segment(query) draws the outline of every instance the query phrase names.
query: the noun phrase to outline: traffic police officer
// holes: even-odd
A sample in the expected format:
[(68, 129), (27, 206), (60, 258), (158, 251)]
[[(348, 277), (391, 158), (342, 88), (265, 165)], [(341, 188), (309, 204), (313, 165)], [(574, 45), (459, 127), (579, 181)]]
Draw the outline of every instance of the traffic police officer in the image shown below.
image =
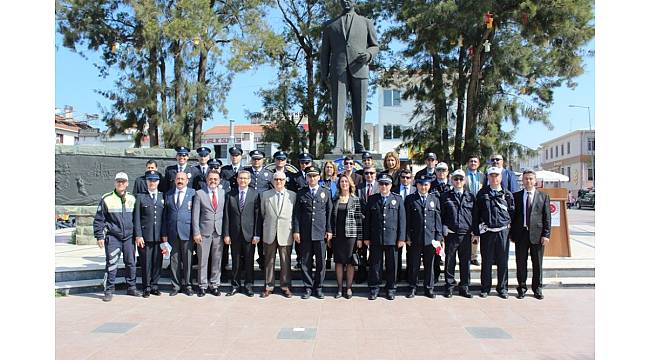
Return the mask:
[(158, 296), (161, 294), (158, 288), (158, 281), (160, 277), (162, 264), (162, 256), (160, 247), (161, 241), (161, 228), (163, 221), (164, 197), (162, 193), (157, 191), (157, 187), (160, 181), (160, 174), (156, 171), (152, 170), (145, 173), (145, 177), (148, 188), (147, 194), (136, 194), (136, 198), (133, 218), (134, 226), (135, 243), (138, 248), (142, 273), (143, 297), (147, 298), (151, 294)]
[[(512, 193), (501, 187), (501, 168), (491, 167), (487, 170), (489, 185), (480, 189), (476, 196), (472, 219), (472, 234), (480, 234), (480, 250), (482, 258), (481, 269), (481, 290), (480, 297), (484, 298), (488, 296), (492, 282), (492, 265), (496, 262), (498, 282), (496, 289), (500, 297), (504, 299), (508, 298), (507, 288), (508, 282), (508, 265), (509, 245), (508, 236), (511, 219), (514, 214), (514, 199)], [(474, 235), (473, 241), (479, 236)]]
[(370, 272), (368, 282), (370, 290), (369, 299), (374, 300), (378, 297), (383, 259), (385, 260), (386, 270), (386, 297), (390, 300), (395, 299), (397, 268), (397, 248), (405, 246), (406, 234), (406, 219), (403, 201), (400, 195), (391, 192), (393, 178), (389, 175), (384, 173), (378, 177), (379, 187), (379, 193), (371, 195), (368, 200), (364, 224), (364, 244), (370, 248)]
[(123, 172), (118, 172), (115, 177), (115, 189), (111, 192), (103, 194), (97, 209), (93, 224), (94, 235), (97, 241), (98, 246), (105, 249), (106, 263), (105, 291), (103, 301), (112, 301), (119, 256), (121, 252), (126, 269), (127, 294), (133, 296), (142, 296), (137, 290), (136, 285), (135, 248), (133, 236), (133, 212), (135, 204), (135, 197), (126, 191), (128, 184), (128, 175)]
[(208, 161), (209, 163), (211, 150), (207, 147), (200, 147), (196, 150), (198, 157), (198, 162), (200, 163), (194, 166), (193, 167), (196, 174), (193, 178), (191, 187), (197, 190), (207, 188), (207, 175), (209, 168)]
[(443, 233), (445, 236), (445, 297), (450, 298), (452, 295), (452, 290), (455, 283), (455, 273), (456, 259), (457, 253), (459, 259), (460, 275), (459, 294), (467, 298), (473, 297), (469, 292), (470, 276), (471, 247), (472, 241), (471, 237), (472, 215), (473, 208), (476, 197), (470, 192), (464, 190), (465, 182), (465, 174), (463, 170), (458, 169), (452, 173), (452, 177), (453, 189), (446, 192), (441, 195), (440, 199), (443, 228)]
[(223, 166), (221, 169), (221, 179), (230, 182), (230, 188), (233, 189), (237, 187), (237, 173), (241, 168), (242, 150), (239, 148), (234, 146), (228, 149), (229, 152), (231, 164)]
[[(170, 191), (175, 191), (176, 185), (176, 174), (181, 171), (186, 172), (188, 177), (189, 184), (193, 184), (193, 177), (197, 176), (198, 172), (195, 167), (193, 167), (188, 164), (189, 154), (190, 150), (186, 147), (182, 146), (176, 149), (177, 153), (176, 156), (177, 164), (169, 166), (165, 169), (162, 190), (165, 194)], [(191, 188), (191, 186), (187, 186)]]
[(442, 235), (442, 225), (440, 215), (440, 206), (438, 197), (429, 191), (432, 178), (423, 173), (416, 181), (417, 191), (407, 196), (405, 200), (405, 205), (407, 233), (407, 243), (410, 247), (408, 254), (410, 264), (408, 278), (410, 291), (406, 298), (413, 298), (416, 292), (421, 259), (424, 263), (424, 281), (425, 295), (430, 298), (434, 298), (434, 256), (441, 247)]
[(436, 191), (439, 197), (443, 193), (451, 189), (451, 186), (448, 181), (448, 166), (445, 162), (441, 162), (436, 165), (435, 170), (435, 177), (431, 184), (431, 192)]
[[(311, 295), (313, 290), (316, 297), (320, 299), (324, 297), (322, 287), (325, 277), (325, 269), (324, 265), (326, 253), (326, 244), (325, 239), (329, 241), (332, 237), (330, 218), (332, 209), (332, 202), (329, 189), (318, 184), (320, 177), (319, 169), (308, 166), (305, 170), (308, 180), (308, 185), (297, 193), (292, 222), (293, 239), (298, 245), (302, 259), (301, 263), (302, 275), (305, 291), (302, 298), (307, 300)], [(312, 276), (312, 271), (314, 256), (316, 260), (316, 269), (315, 276)]]

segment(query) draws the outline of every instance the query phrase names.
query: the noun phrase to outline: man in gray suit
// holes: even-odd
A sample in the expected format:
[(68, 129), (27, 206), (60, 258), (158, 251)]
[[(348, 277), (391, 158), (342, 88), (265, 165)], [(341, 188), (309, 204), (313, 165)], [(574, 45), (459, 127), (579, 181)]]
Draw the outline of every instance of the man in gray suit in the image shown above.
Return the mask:
[(273, 293), (275, 278), (275, 267), (276, 249), (280, 257), (280, 285), (284, 296), (288, 298), (293, 297), (290, 289), (291, 281), (291, 252), (293, 243), (292, 234), (292, 217), (294, 205), (296, 201), (296, 193), (285, 188), (287, 178), (286, 172), (274, 172), (273, 181), (274, 189), (268, 190), (261, 194), (260, 209), (263, 225), (262, 236), (264, 251), (265, 289), (260, 297), (265, 298)]
[[(196, 245), (199, 267), (197, 276), (199, 285), (197, 296), (204, 297), (206, 290), (216, 296), (220, 295), (219, 289), (221, 274), (221, 264), (223, 252), (223, 244), (222, 233), (225, 193), (223, 189), (219, 187), (220, 179), (219, 170), (213, 169), (207, 173), (207, 189), (198, 190), (193, 200), (192, 211), (192, 215), (193, 239)], [(208, 279), (207, 275), (208, 261), (211, 256), (211, 265), (209, 281), (210, 285), (208, 289)]]
[(323, 86), (327, 86), (329, 81), (332, 99), (332, 114), (335, 126), (335, 139), (336, 145), (331, 153), (342, 154), (345, 149), (344, 140), (346, 134), (345, 127), (347, 92), (351, 94), (354, 152), (358, 154), (363, 152), (363, 146), (361, 140), (361, 128), (365, 120), (365, 114), (368, 85), (369, 62), (378, 54), (379, 50), (376, 33), (372, 21), (355, 13), (353, 0), (341, 0), (340, 3), (343, 9), (343, 14), (324, 25), (322, 36), (321, 52), (320, 59), (321, 81)]

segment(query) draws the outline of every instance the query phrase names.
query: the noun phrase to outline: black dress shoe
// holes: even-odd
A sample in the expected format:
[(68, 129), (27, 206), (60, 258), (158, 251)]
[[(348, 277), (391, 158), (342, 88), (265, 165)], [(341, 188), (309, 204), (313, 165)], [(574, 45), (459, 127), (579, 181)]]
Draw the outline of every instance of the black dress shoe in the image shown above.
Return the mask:
[(450, 290), (446, 290), (443, 296), (446, 298), (452, 298), (453, 294), (452, 296), (452, 291)]
[(389, 292), (386, 297), (389, 300), (394, 300), (395, 298), (395, 293), (393, 292)]
[(218, 288), (214, 289), (216, 288), (212, 288), (208, 290), (209, 293), (215, 296), (220, 296), (221, 294), (220, 290)]
[(475, 259), (476, 260), (471, 260), (470, 264), (472, 265), (479, 266), (480, 266), (480, 265), (479, 261)]
[(192, 296), (194, 294), (190, 286), (187, 286), (184, 292), (184, 294), (188, 296)]
[(197, 296), (200, 297), (204, 297), (205, 295), (205, 290), (203, 288), (199, 288), (197, 292)]
[(315, 291), (315, 297), (319, 299), (324, 299), (324, 295), (321, 289)]
[(130, 289), (128, 290), (127, 291), (127, 295), (132, 296), (139, 297), (143, 296), (141, 295), (143, 294), (136, 289)]
[(176, 296), (179, 292), (178, 290), (174, 289), (170, 292), (169, 296)]
[(462, 291), (458, 294), (461, 296), (467, 298), (472, 298), (473, 296), (472, 294), (467, 291)]
[(253, 291), (251, 290), (253, 289), (247, 288), (246, 288), (244, 292), (245, 295), (249, 297), (253, 297), (254, 295)]
[(150, 291), (146, 290), (144, 290), (142, 296), (144, 298), (148, 298), (150, 295)]
[(432, 290), (428, 290), (426, 291), (425, 292), (425, 296), (429, 298), (435, 298), (435, 294)]
[(103, 298), (101, 299), (105, 302), (109, 302), (111, 301), (113, 297), (113, 293), (111, 291), (107, 291), (106, 293), (105, 291)]
[(334, 298), (337, 299), (341, 298), (343, 296), (342, 291), (343, 290), (338, 290), (335, 295)]
[(482, 298), (487, 298), (488, 294), (487, 292), (481, 292), (479, 296)]
[(368, 298), (370, 300), (376, 300), (378, 295), (376, 292), (370, 292)]
[(536, 299), (540, 300), (544, 299), (544, 295), (541, 293), (535, 293), (534, 296)]
[(304, 294), (301, 297), (301, 299), (309, 299), (311, 296), (311, 290), (307, 289), (309, 290), (305, 290)]
[(239, 293), (239, 289), (235, 287), (233, 287), (233, 289), (224, 296), (232, 296), (238, 293)]
[(412, 288), (411, 288), (409, 292), (406, 296), (406, 298), (414, 298), (416, 293), (416, 289)]
[(516, 298), (519, 299), (524, 299), (525, 295), (525, 291), (519, 290), (517, 290), (517, 294)]
[(499, 297), (503, 299), (507, 299), (508, 297), (508, 293), (506, 292), (502, 292), (498, 294)]
[(161, 294), (161, 292), (157, 289), (153, 289), (155, 290), (151, 290), (150, 293), (151, 295), (160, 296)]

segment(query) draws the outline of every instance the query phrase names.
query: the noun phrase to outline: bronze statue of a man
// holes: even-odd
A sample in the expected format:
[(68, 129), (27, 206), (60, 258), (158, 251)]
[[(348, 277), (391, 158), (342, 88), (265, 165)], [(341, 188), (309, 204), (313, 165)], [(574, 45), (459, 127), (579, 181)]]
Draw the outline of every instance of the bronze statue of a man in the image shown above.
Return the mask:
[(350, 92), (352, 109), (354, 153), (358, 154), (364, 151), (361, 135), (362, 125), (365, 121), (365, 113), (368, 88), (369, 63), (379, 52), (377, 37), (372, 21), (355, 13), (353, 0), (340, 0), (344, 13), (326, 24), (323, 29), (320, 59), (321, 81), (323, 86), (330, 86), (332, 101), (332, 114), (335, 126), (335, 147), (331, 153), (340, 154), (347, 150), (344, 145), (345, 133), (345, 120), (348, 90)]

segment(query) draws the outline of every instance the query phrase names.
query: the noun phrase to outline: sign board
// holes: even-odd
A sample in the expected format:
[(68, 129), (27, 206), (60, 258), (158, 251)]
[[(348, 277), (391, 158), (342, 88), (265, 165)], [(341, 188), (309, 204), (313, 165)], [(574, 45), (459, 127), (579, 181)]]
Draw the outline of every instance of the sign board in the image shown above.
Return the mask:
[(560, 217), (561, 215), (561, 208), (560, 201), (550, 201), (551, 219), (551, 226), (554, 227), (559, 227), (561, 223)]

